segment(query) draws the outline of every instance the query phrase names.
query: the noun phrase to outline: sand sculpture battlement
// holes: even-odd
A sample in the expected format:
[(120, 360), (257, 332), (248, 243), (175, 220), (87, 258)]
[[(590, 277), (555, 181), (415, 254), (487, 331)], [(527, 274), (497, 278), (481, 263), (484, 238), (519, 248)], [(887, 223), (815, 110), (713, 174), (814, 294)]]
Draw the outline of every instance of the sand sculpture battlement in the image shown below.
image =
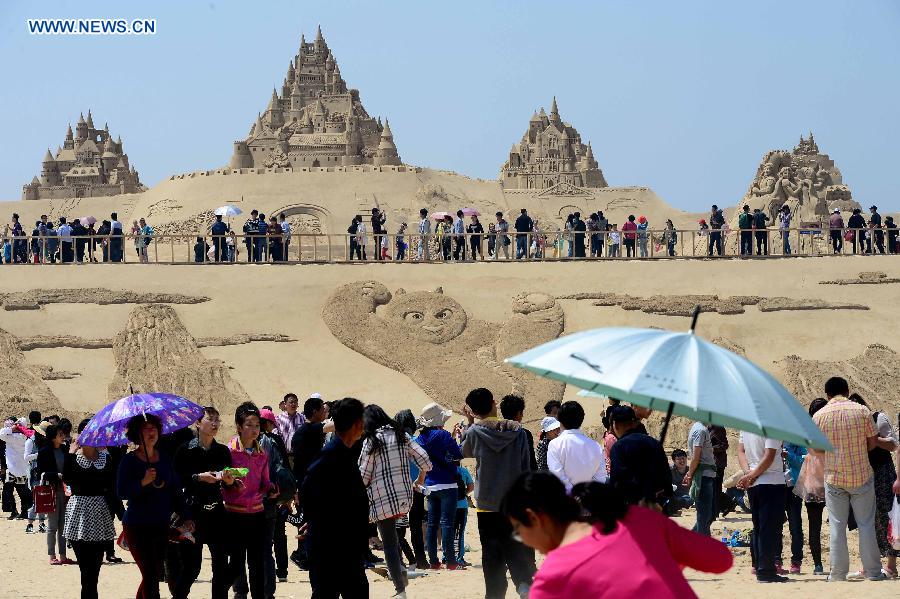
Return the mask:
[(234, 175), (236, 176), (243, 175), (287, 174), (294, 173), (332, 173), (336, 172), (351, 173), (396, 173), (417, 174), (423, 169), (404, 165), (388, 166), (360, 165), (358, 166), (309, 167), (294, 168), (290, 167), (268, 168), (243, 168), (235, 169), (229, 168), (201, 171), (196, 171), (169, 176), (169, 180), (179, 180), (198, 177), (208, 177)]

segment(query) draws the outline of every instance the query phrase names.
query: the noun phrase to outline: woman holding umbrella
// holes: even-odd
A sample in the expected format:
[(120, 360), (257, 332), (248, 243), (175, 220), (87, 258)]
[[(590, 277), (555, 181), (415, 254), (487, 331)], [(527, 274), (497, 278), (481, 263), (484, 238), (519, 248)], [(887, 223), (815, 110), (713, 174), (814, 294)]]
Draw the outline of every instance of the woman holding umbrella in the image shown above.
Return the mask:
[[(119, 467), (116, 491), (120, 499), (128, 501), (123, 518), (124, 535), (129, 548), (142, 574), (142, 580), (137, 592), (137, 599), (159, 599), (159, 583), (163, 569), (167, 538), (172, 513), (180, 510), (180, 485), (172, 463), (166, 456), (158, 452), (157, 444), (162, 433), (162, 421), (154, 414), (148, 413), (131, 417), (127, 422), (126, 433), (127, 440), (139, 447), (124, 456)], [(192, 523), (188, 522), (187, 528), (192, 529)]]

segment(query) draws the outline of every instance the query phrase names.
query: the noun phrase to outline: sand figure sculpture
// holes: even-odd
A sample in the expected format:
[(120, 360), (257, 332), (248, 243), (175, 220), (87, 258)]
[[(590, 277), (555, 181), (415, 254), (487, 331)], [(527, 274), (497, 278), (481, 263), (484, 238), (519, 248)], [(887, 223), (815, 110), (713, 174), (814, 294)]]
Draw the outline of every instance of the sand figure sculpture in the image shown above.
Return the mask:
[(324, 304), (323, 319), (335, 337), (346, 346), (380, 364), (407, 375), (433, 400), (461, 411), (464, 391), (459, 388), (459, 377), (492, 390), (498, 398), (511, 392), (523, 395), (528, 403), (527, 420), (542, 416), (542, 406), (548, 399), (562, 399), (564, 386), (513, 368), (503, 363), (504, 358), (558, 337), (564, 329), (564, 313), (553, 297), (540, 293), (523, 292), (512, 299), (512, 317), (503, 325), (470, 318), (460, 304), (441, 290), (406, 292), (400, 288), (392, 295), (380, 281), (363, 281), (340, 286)]
[(102, 129), (95, 128), (90, 109), (86, 120), (81, 114), (74, 133), (70, 124), (62, 147), (58, 147), (54, 155), (48, 148), (43, 160), (40, 178), (34, 177), (30, 183), (23, 186), (22, 200), (30, 200), (106, 196), (139, 192), (145, 190), (134, 167), (129, 165), (128, 156), (124, 151), (120, 135), (114, 142), (107, 125)]
[(841, 279), (821, 281), (819, 284), (826, 285), (863, 285), (886, 284), (891, 284), (900, 283), (900, 277), (888, 277), (885, 272), (875, 271), (868, 271), (866, 272), (860, 272), (857, 279)]
[(281, 89), (273, 89), (267, 109), (257, 117), (246, 139), (235, 142), (230, 168), (288, 168), (332, 167), (368, 164), (377, 166), (401, 164), (389, 125), (369, 116), (362, 104), (358, 90), (348, 88), (340, 73), (340, 69), (319, 28), (315, 40), (309, 43), (301, 36), (299, 51), (290, 61)]
[(4, 417), (14, 414), (20, 415), (29, 410), (38, 410), (44, 413), (58, 413), (62, 412), (59, 400), (50, 388), (43, 381), (75, 376), (70, 373), (56, 373), (52, 368), (32, 365), (27, 362), (15, 336), (0, 328), (0, 408)]
[(835, 206), (847, 211), (860, 205), (851, 199), (851, 190), (843, 184), (841, 172), (827, 154), (821, 154), (811, 132), (808, 139), (802, 136), (797, 146), (792, 151), (774, 150), (765, 155), (741, 204), (749, 204), (751, 209), (760, 208), (770, 217), (770, 225), (777, 225), (777, 212), (785, 205), (789, 206), (794, 217), (793, 224), (821, 222)]
[(195, 340), (187, 330), (172, 307), (159, 304), (140, 305), (132, 310), (124, 330), (116, 335), (113, 345), (116, 372), (108, 387), (108, 398), (114, 400), (128, 394), (131, 388), (136, 392), (163, 391), (182, 395), (201, 405), (215, 405), (223, 414), (232, 411), (240, 402), (249, 400), (247, 393), (231, 376), (226, 365), (219, 361), (211, 360), (202, 355)]
[(508, 159), (501, 168), (499, 180), (503, 189), (549, 189), (560, 185), (572, 187), (607, 187), (607, 183), (593, 154), (590, 144), (585, 145), (576, 129), (561, 119), (554, 96), (549, 117), (542, 108), (531, 117), (528, 128), (520, 141), (512, 146)]
[(670, 316), (691, 317), (695, 305), (700, 305), (702, 312), (714, 312), (725, 315), (745, 314), (745, 306), (755, 305), (760, 312), (807, 310), (869, 310), (868, 306), (852, 303), (827, 302), (819, 299), (800, 299), (784, 297), (739, 296), (721, 297), (714, 295), (657, 295), (646, 297), (640, 297), (623, 294), (596, 292), (588, 292), (561, 296), (557, 299), (593, 300), (594, 306), (618, 306), (625, 310)]

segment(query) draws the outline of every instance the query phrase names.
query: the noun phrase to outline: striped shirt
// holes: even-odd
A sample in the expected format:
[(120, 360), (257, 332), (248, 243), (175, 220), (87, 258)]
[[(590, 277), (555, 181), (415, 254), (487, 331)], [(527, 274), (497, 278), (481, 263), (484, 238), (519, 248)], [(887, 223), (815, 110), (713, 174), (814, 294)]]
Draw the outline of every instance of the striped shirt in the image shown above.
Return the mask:
[(867, 483), (874, 476), (868, 457), (867, 438), (876, 436), (877, 432), (869, 409), (842, 396), (836, 396), (824, 407), (814, 415), (813, 419), (836, 450), (825, 454), (825, 480), (828, 484), (846, 489), (858, 488)]
[(414, 462), (419, 469), (428, 472), (431, 468), (431, 462), (424, 448), (407, 434), (406, 440), (402, 445), (397, 443), (397, 436), (391, 426), (383, 426), (376, 431), (376, 436), (381, 445), (374, 452), (372, 439), (366, 438), (363, 442), (359, 460), (359, 466), (363, 483), (366, 487), (370, 508), (369, 521), (374, 522), (402, 515), (410, 512), (413, 495), (412, 480), (410, 474), (410, 459)]
[(292, 418), (286, 411), (279, 414), (276, 418), (276, 430), (283, 440), (287, 449), (289, 455), (293, 455), (292, 441), (295, 433), (307, 420), (301, 411), (297, 411)]

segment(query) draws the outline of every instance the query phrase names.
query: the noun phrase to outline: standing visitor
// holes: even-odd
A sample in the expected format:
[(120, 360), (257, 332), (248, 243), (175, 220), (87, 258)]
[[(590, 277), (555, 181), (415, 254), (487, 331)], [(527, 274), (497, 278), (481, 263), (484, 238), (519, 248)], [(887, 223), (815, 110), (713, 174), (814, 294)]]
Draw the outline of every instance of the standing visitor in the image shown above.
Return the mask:
[(250, 212), (250, 216), (243, 226), (242, 230), (247, 251), (247, 262), (259, 261), (259, 257), (256, 250), (257, 246), (259, 230), (259, 213), (255, 208)]
[(484, 253), (481, 245), (484, 229), (479, 220), (477, 215), (472, 215), (470, 224), (467, 227), (467, 232), (469, 235), (469, 239), (471, 251), (471, 256), (473, 261), (479, 258), (484, 259)]
[[(270, 598), (275, 592), (276, 582), (287, 582), (288, 572), (287, 538), (285, 529), (289, 505), (296, 496), (297, 484), (290, 467), (286, 446), (282, 438), (276, 431), (276, 418), (270, 407), (266, 406), (260, 409), (260, 422), (261, 426), (260, 443), (268, 457), (270, 481), (277, 491), (274, 495), (269, 495), (263, 499), (266, 526), (265, 530), (267, 551), (264, 560), (265, 582), (265, 595)], [(241, 569), (240, 583), (243, 589), (244, 570)]]
[(249, 591), (252, 599), (264, 599), (265, 580), (264, 561), (266, 553), (271, 553), (271, 544), (267, 545), (266, 524), (264, 498), (277, 496), (277, 489), (270, 479), (269, 457), (260, 442), (261, 418), (259, 409), (251, 402), (244, 402), (236, 408), (235, 419), (237, 433), (228, 444), (231, 457), (231, 468), (247, 468), (247, 474), (236, 480), (241, 481), (223, 488), (223, 498), (226, 515), (225, 521), (228, 532), (229, 546), (228, 586), (238, 579), (246, 562), (249, 571)]
[(526, 209), (522, 207), (520, 216), (516, 218), (515, 224), (516, 236), (516, 259), (520, 259), (529, 256), (529, 238), (530, 234), (533, 230), (533, 221), (527, 213)]
[(755, 232), (756, 244), (756, 256), (769, 255), (768, 244), (768, 239), (767, 224), (769, 220), (769, 216), (760, 209), (756, 207), (753, 214), (753, 228)]
[(257, 226), (259, 234), (256, 240), (257, 244), (256, 250), (259, 256), (257, 262), (268, 262), (268, 245), (267, 241), (268, 231), (268, 227), (265, 215), (263, 213), (259, 213)]
[(601, 242), (601, 238), (599, 226), (599, 217), (597, 213), (591, 213), (586, 223), (586, 231), (589, 237), (590, 251), (590, 255), (593, 259), (600, 255)]
[(586, 226), (584, 221), (582, 220), (579, 212), (575, 212), (573, 215), (572, 230), (574, 238), (574, 257), (579, 258), (583, 258), (586, 256), (585, 245), (585, 238)]
[(621, 229), (625, 247), (626, 249), (626, 257), (634, 257), (635, 253), (636, 234), (637, 226), (635, 222), (635, 215), (629, 215), (627, 221), (623, 224)]
[(603, 248), (606, 244), (606, 241), (609, 222), (602, 211), (598, 211), (597, 216), (598, 216), (597, 225), (599, 232), (600, 246), (598, 252), (598, 257), (602, 257), (603, 253)]
[(751, 556), (757, 580), (764, 583), (777, 582), (786, 582), (788, 579), (778, 574), (776, 568), (777, 551), (784, 521), (785, 499), (786, 488), (783, 466), (781, 458), (782, 442), (741, 431), (739, 438), (738, 458), (742, 469), (745, 473), (736, 486), (741, 489), (746, 489), (750, 500), (753, 529), (751, 541)]
[(122, 262), (124, 257), (124, 229), (122, 223), (118, 221), (118, 216), (116, 212), (111, 212), (110, 217), (111, 221), (110, 226), (110, 260), (113, 262)]
[(649, 223), (646, 217), (642, 215), (638, 219), (637, 232), (638, 230), (639, 253), (640, 257), (645, 258), (649, 256), (648, 249), (648, 235)]
[(843, 228), (844, 226), (844, 222), (839, 208), (835, 207), (829, 219), (830, 236), (834, 255), (842, 253), (844, 234)]
[[(521, 396), (510, 394), (502, 398), (499, 407), (502, 418), (521, 424), (524, 417), (525, 401)], [(531, 431), (524, 427), (522, 427), (526, 436), (530, 457), (530, 466), (531, 470), (538, 470), (535, 452), (535, 445)]]
[(676, 256), (675, 249), (678, 238), (672, 219), (666, 219), (666, 226), (663, 235), (663, 241), (667, 249), (667, 255), (671, 257)]
[(224, 223), (220, 214), (215, 214), (215, 221), (211, 227), (211, 234), (213, 238), (214, 258), (215, 262), (220, 262), (224, 260), (226, 255), (226, 237), (229, 231), (228, 225)]
[[(0, 429), (0, 440), (5, 446), (5, 477), (3, 481), (2, 502), (2, 510), (9, 513), (8, 520), (18, 519), (23, 520), (27, 518), (27, 514), (32, 504), (32, 496), (28, 484), (29, 472), (25, 457), (25, 444), (28, 437), (26, 433), (28, 422), (25, 418), (21, 418), (17, 421), (10, 419), (6, 421), (4, 428)], [(14, 493), (19, 496), (20, 508), (16, 509)]]
[(617, 489), (627, 504), (648, 507), (662, 511), (672, 495), (671, 472), (664, 450), (659, 441), (638, 430), (638, 419), (632, 407), (619, 405), (612, 409), (609, 418), (617, 440), (611, 449), (609, 479), (613, 487)]
[(497, 212), (495, 216), (496, 220), (495, 231), (496, 229), (496, 243), (494, 251), (494, 259), (498, 259), (501, 251), (502, 251), (506, 260), (509, 260), (509, 251), (508, 247), (511, 243), (507, 234), (509, 230), (509, 224), (503, 217), (503, 212)]
[(405, 237), (407, 226), (407, 222), (402, 222), (399, 227), (395, 236), (396, 253), (395, 258), (396, 261), (405, 261), (407, 245)]
[(210, 597), (214, 599), (227, 599), (229, 582), (228, 573), (228, 555), (226, 543), (226, 516), (222, 496), (222, 486), (234, 486), (234, 476), (224, 469), (231, 467), (231, 453), (227, 447), (217, 442), (215, 438), (220, 426), (220, 414), (214, 407), (205, 407), (201, 418), (197, 423), (197, 436), (179, 448), (174, 456), (174, 464), (186, 501), (192, 508), (195, 526), (194, 534), (195, 542), (179, 542), (174, 555), (178, 562), (177, 567), (167, 567), (167, 573), (171, 577), (173, 572), (178, 573), (168, 580), (173, 599), (186, 599), (201, 570), (203, 545), (207, 546), (211, 557), (212, 577), (212, 587)]
[(717, 205), (712, 204), (709, 220), (709, 234), (708, 255), (713, 256), (714, 249), (718, 256), (723, 256), (723, 250), (722, 229), (725, 224), (725, 218), (722, 211)]
[(454, 241), (454, 250), (453, 252), (454, 260), (458, 261), (466, 259), (466, 246), (464, 216), (462, 210), (458, 210), (456, 214), (456, 218), (453, 223), (452, 229)]
[(75, 260), (77, 264), (81, 264), (84, 262), (85, 250), (85, 246), (87, 242), (87, 237), (88, 233), (86, 229), (79, 219), (74, 219), (72, 222), (72, 232), (75, 248)]
[(419, 237), (418, 242), (417, 261), (430, 261), (430, 245), (431, 224), (428, 218), (428, 210), (424, 208), (419, 210), (420, 220), (418, 231)]
[[(64, 461), (63, 478), (71, 489), (71, 493), (66, 510), (64, 536), (71, 544), (76, 556), (81, 578), (81, 599), (98, 599), (98, 578), (106, 549), (114, 540), (116, 536), (113, 520), (114, 516), (121, 518), (123, 514), (122, 502), (115, 497), (115, 469), (107, 451), (102, 451), (95, 447), (82, 447), (74, 440)], [(84, 429), (89, 420), (85, 418), (78, 426), (79, 435)]]
[(740, 230), (740, 256), (752, 256), (753, 252), (753, 238), (754, 218), (750, 211), (750, 206), (745, 204), (741, 212), (738, 217), (738, 227)]
[[(566, 493), (560, 481), (546, 472), (524, 474), (516, 480), (503, 500), (502, 513), (509, 519), (517, 537), (547, 555), (535, 577), (529, 598), (534, 599), (566, 599), (581, 597), (684, 599), (696, 597), (682, 570), (686, 566), (701, 571), (720, 573), (728, 570), (734, 561), (730, 551), (722, 542), (688, 531), (656, 511), (637, 506), (627, 506), (612, 487), (596, 483), (579, 485), (581, 504)], [(583, 522), (581, 512), (589, 511), (591, 522)]]
[(367, 243), (368, 241), (366, 225), (361, 215), (356, 215), (356, 227), (355, 234), (357, 259), (365, 261), (367, 260)]
[(850, 231), (853, 250), (853, 254), (861, 253), (865, 253), (866, 222), (859, 208), (855, 208), (847, 222), (847, 226)]
[(545, 416), (541, 422), (541, 436), (536, 449), (536, 454), (537, 470), (548, 470), (547, 455), (549, 443), (559, 435), (561, 431), (561, 426), (558, 420), (552, 416)]
[(269, 243), (269, 256), (273, 262), (279, 262), (284, 261), (284, 248), (283, 231), (282, 227), (277, 221), (276, 216), (270, 217), (267, 232)]
[[(277, 433), (284, 442), (289, 457), (293, 457), (293, 445), (294, 434), (306, 421), (304, 414), (298, 411), (299, 403), (297, 396), (293, 393), (287, 393), (283, 398), (281, 403), (282, 411), (277, 417), (276, 424)], [(320, 394), (314, 393), (309, 397), (321, 399)]]
[(531, 469), (526, 436), (519, 423), (497, 419), (497, 407), (491, 392), (483, 387), (470, 391), (466, 398), (466, 412), (470, 424), (465, 433), (462, 448), (462, 456), (475, 459), (475, 500), (479, 534), (482, 544), (482, 569), (485, 582), (485, 599), (499, 599), (505, 597), (507, 588), (506, 570), (509, 570), (517, 595), (527, 598), (535, 570), (534, 552), (513, 537), (514, 531), (510, 522), (500, 511), (502, 499), (517, 478)]
[[(414, 558), (409, 565), (418, 569), (425, 570), (430, 567), (425, 549), (424, 536), (425, 511), (424, 504), (423, 485), (414, 485), (412, 504), (408, 517), (408, 521)], [(395, 414), (395, 420), (409, 436), (413, 436), (418, 428), (416, 419), (411, 410), (405, 409)], [(410, 479), (416, 481), (419, 477), (419, 468), (414, 461), (410, 461)], [(405, 529), (399, 526), (401, 535), (401, 543), (405, 542)], [(414, 442), (419, 443), (418, 438), (413, 438)]]
[(309, 553), (310, 582), (313, 597), (334, 598), (341, 596), (347, 599), (368, 597), (368, 583), (365, 573), (365, 557), (368, 551), (368, 539), (369, 501), (353, 448), (364, 433), (363, 405), (358, 399), (346, 398), (335, 403), (332, 413), (335, 434), (309, 468), (300, 493), (304, 515), (308, 525), (307, 538)]
[(151, 413), (144, 416), (136, 416), (128, 420), (126, 438), (138, 448), (123, 457), (119, 465), (116, 484), (116, 493), (120, 499), (128, 502), (122, 519), (125, 538), (129, 549), (140, 570), (142, 579), (137, 591), (137, 599), (160, 599), (159, 584), (163, 571), (168, 532), (172, 514), (179, 511), (181, 507), (180, 483), (169, 458), (156, 449), (162, 430), (161, 420)]
[(469, 504), (469, 495), (474, 489), (474, 480), (468, 469), (462, 466), (458, 466), (458, 497), (454, 530), (454, 537), (456, 549), (456, 556), (457, 564), (464, 567), (472, 565), (464, 560), (465, 552), (465, 530), (468, 518)]
[(898, 246), (898, 227), (895, 223), (893, 216), (887, 216), (885, 219), (885, 229), (887, 229), (888, 254), (893, 254), (900, 253), (900, 246)]
[[(281, 229), (282, 247), (282, 260), (287, 261), (290, 259), (289, 251), (289, 247), (291, 243), (292, 231), (291, 224), (286, 218), (285, 212), (281, 212), (278, 216), (278, 223)], [(299, 259), (299, 253), (298, 255), (298, 261)]]
[[(803, 501), (806, 508), (809, 534), (809, 548), (814, 564), (813, 575), (825, 575), (822, 562), (821, 543), (821, 530), (825, 505), (824, 472), (824, 462), (822, 453), (808, 451), (795, 484), (794, 493)], [(824, 398), (817, 398), (810, 403), (809, 414), (811, 418), (828, 403)]]
[(63, 479), (65, 456), (68, 450), (68, 446), (64, 446), (65, 436), (59, 425), (52, 425), (47, 426), (46, 437), (46, 443), (37, 455), (37, 467), (39, 479), (54, 488), (56, 501), (55, 510), (47, 515), (47, 549), (51, 565), (70, 565), (75, 563), (66, 556), (66, 542), (64, 536), (66, 507), (68, 498), (64, 490)]
[(60, 217), (57, 231), (60, 241), (60, 245), (61, 263), (71, 263), (74, 258), (72, 228), (67, 222), (65, 217)]
[(452, 249), (452, 242), (454, 238), (453, 231), (453, 218), (448, 214), (446, 214), (442, 222), (439, 237), (441, 241), (442, 253), (444, 261), (448, 261), (451, 259)]
[[(35, 434), (26, 439), (24, 453), (25, 461), (29, 472), (28, 483), (29, 492), (33, 495), (33, 488), (41, 483), (37, 465), (37, 457), (39, 452), (46, 444), (46, 432), (49, 422), (43, 421), (38, 423), (31, 423), (31, 427)], [(46, 513), (37, 514), (33, 500), (27, 512), (28, 516), (28, 523), (25, 530), (26, 533), (34, 533), (34, 520), (39, 520), (39, 533), (46, 533)], [(39, 412), (33, 412), (28, 416), (31, 422), (31, 415), (35, 414), (40, 418)]]
[[(783, 205), (778, 213), (779, 221), (779, 228), (781, 235), (784, 255), (791, 255), (790, 236), (790, 231), (792, 216), (792, 214), (789, 206)], [(832, 242), (834, 237), (832, 232)]]
[(383, 240), (384, 236), (387, 232), (385, 228), (386, 219), (386, 215), (377, 208), (371, 208), (371, 223), (376, 253), (376, 260), (382, 260), (382, 254)]
[(884, 234), (882, 230), (882, 217), (878, 212), (877, 206), (872, 205), (870, 209), (871, 214), (868, 225), (869, 231), (867, 241), (867, 248), (866, 253), (873, 254), (872, 245), (873, 235), (877, 251), (884, 255)]
[[(802, 521), (803, 501), (794, 491), (798, 480), (800, 471), (807, 454), (807, 448), (785, 441), (782, 455), (786, 466), (785, 477), (787, 486), (786, 490), (785, 513), (787, 519), (791, 541), (791, 557), (790, 574), (801, 574), (804, 541)], [(781, 536), (779, 535), (776, 554), (776, 567), (779, 574), (783, 574), (783, 544)]]
[(715, 485), (716, 467), (710, 434), (706, 427), (699, 421), (693, 424), (688, 436), (688, 452), (691, 459), (689, 469), (684, 479), (684, 485), (691, 487), (691, 496), (695, 498), (696, 510), (696, 521), (693, 531), (709, 536), (711, 523), (715, 518), (715, 511), (716, 499), (714, 491)]
[[(824, 454), (825, 492), (830, 532), (829, 554), (830, 558), (829, 581), (858, 580), (883, 580), (883, 576), (874, 522), (876, 502), (872, 468), (868, 459), (868, 450), (876, 447), (878, 436), (875, 424), (868, 409), (849, 400), (849, 387), (846, 380), (840, 377), (833, 377), (827, 380), (824, 389), (829, 403), (813, 415), (813, 420), (822, 431), (836, 451), (826, 453), (814, 450), (813, 453)], [(851, 506), (859, 531), (859, 553), (864, 569), (863, 576), (857, 573), (849, 574), (849, 555), (847, 543), (847, 524)]]
[[(369, 501), (369, 522), (377, 525), (379, 535), (384, 547), (385, 561), (396, 592), (396, 596), (405, 596), (406, 578), (401, 562), (400, 548), (396, 524), (397, 519), (406, 515), (411, 509), (413, 497), (413, 484), (421, 485), (432, 465), (425, 450), (377, 405), (365, 406), (363, 415), (364, 427), (363, 441), (359, 459), (359, 468)], [(419, 470), (418, 478), (414, 481), (410, 479), (410, 461), (414, 461)]]
[(608, 257), (620, 257), (620, 249), (621, 237), (619, 233), (615, 228), (615, 225), (611, 224), (609, 226), (610, 234), (609, 232), (608, 243), (609, 246)]
[(488, 242), (488, 257), (492, 257), (495, 255), (496, 247), (496, 225), (493, 223), (489, 223), (488, 228), (487, 240)]
[(734, 501), (723, 492), (723, 485), (725, 473), (728, 463), (728, 454), (729, 444), (726, 429), (723, 427), (715, 425), (707, 425), (710, 435), (716, 467), (716, 475), (714, 485), (714, 493), (716, 498), (715, 511), (716, 516), (721, 515), (723, 518), (735, 508)]
[[(875, 527), (880, 555), (888, 560), (883, 572), (890, 578), (897, 578), (897, 557), (900, 553), (892, 547), (888, 539), (889, 519), (889, 514), (893, 506), (894, 494), (891, 489), (897, 478), (893, 462), (893, 452), (898, 448), (897, 437), (888, 418), (882, 411), (872, 413), (872, 417), (875, 422), (878, 438), (874, 447), (868, 451), (869, 462), (873, 470), (873, 478), (876, 501), (875, 506)], [(854, 393), (849, 396), (850, 400), (868, 408), (868, 404), (858, 394)]]
[(443, 562), (450, 571), (458, 568), (453, 546), (453, 534), (458, 496), (458, 489), (456, 480), (458, 463), (462, 458), (462, 452), (451, 434), (443, 428), (452, 413), (434, 402), (424, 407), (418, 422), (422, 429), (418, 439), (426, 451), (432, 466), (425, 476), (424, 485), (428, 510), (426, 533), (426, 546), (431, 569), (440, 570), (442, 561), (438, 558), (437, 535), (440, 526), (443, 548)]
[(584, 410), (577, 401), (567, 401), (561, 405), (557, 416), (562, 428), (560, 435), (549, 443), (547, 455), (548, 469), (561, 480), (569, 492), (575, 484), (588, 481), (606, 482), (607, 478), (606, 460), (603, 447), (593, 439), (584, 434), (580, 429), (584, 419)]

